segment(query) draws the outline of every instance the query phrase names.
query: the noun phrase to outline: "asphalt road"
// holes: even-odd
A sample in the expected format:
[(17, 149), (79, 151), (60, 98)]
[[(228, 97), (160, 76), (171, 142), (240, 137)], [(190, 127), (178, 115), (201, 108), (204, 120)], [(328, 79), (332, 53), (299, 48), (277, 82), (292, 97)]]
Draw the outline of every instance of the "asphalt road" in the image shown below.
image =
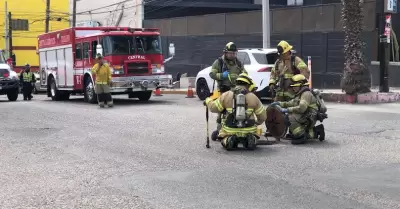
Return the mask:
[[(188, 99), (184, 96), (172, 95), (153, 98), (148, 104), (132, 100), (116, 100), (114, 109), (100, 109), (95, 105), (85, 104), (81, 98), (63, 102), (54, 102), (43, 96), (35, 96), (34, 101), (7, 102), (4, 96), (0, 97), (0, 208), (46, 208), (50, 209), (73, 208), (156, 208), (177, 209), (181, 208), (210, 209), (222, 208), (233, 209), (239, 208), (264, 209), (321, 209), (325, 208), (340, 209), (354, 208), (365, 209), (377, 208), (382, 209), (400, 208), (400, 137), (400, 104), (362, 105), (329, 104), (329, 119), (324, 122), (327, 132), (327, 141), (298, 146), (294, 146), (287, 142), (275, 145), (263, 146), (254, 151), (224, 151), (219, 143), (213, 142), (211, 149), (205, 149), (205, 110), (199, 99)], [(211, 123), (214, 128), (214, 118)]]

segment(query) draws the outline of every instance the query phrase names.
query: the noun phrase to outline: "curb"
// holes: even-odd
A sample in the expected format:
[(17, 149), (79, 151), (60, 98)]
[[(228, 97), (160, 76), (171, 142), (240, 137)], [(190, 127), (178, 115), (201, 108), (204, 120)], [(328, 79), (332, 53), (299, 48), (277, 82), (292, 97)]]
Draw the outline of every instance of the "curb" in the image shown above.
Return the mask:
[(368, 93), (361, 94), (355, 95), (348, 95), (344, 93), (322, 93), (322, 96), (325, 101), (332, 102), (346, 103), (355, 104), (375, 104), (388, 103), (399, 102), (400, 100), (400, 93), (389, 92), (387, 93), (374, 92), (370, 92)]
[[(385, 103), (400, 102), (400, 93), (391, 92), (387, 93), (373, 92), (363, 94), (355, 95), (348, 95), (344, 93), (335, 93), (321, 92), (322, 98), (327, 102), (349, 103), (352, 104), (376, 104)], [(166, 95), (170, 94), (175, 95), (187, 95), (187, 90), (183, 90), (177, 89), (178, 90), (170, 89), (160, 89), (161, 95), (166, 94)], [(193, 92), (196, 97), (196, 93), (194, 89)]]

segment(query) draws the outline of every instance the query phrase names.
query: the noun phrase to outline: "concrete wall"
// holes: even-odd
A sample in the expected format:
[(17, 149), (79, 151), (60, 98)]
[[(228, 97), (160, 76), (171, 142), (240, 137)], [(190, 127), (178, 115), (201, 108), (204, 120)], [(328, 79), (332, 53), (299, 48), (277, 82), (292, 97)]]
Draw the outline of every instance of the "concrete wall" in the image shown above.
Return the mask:
[[(137, 16), (144, 13), (139, 11), (142, 7), (136, 5), (141, 5), (142, 0), (120, 1), (122, 0), (94, 0), (96, 1), (88, 0), (83, 0), (81, 1), (77, 1), (77, 22), (84, 21), (96, 21), (100, 22), (104, 26), (115, 26), (118, 21), (120, 15), (122, 15), (121, 20), (118, 26), (124, 26), (137, 27)], [(72, 13), (72, 4), (73, 0), (70, 0), (70, 10)], [(96, 8), (97, 10), (92, 10)], [(90, 13), (86, 11), (91, 11)], [(102, 8), (98, 9), (97, 8)]]
[[(309, 33), (283, 34), (275, 34), (271, 36), (271, 44), (275, 45), (282, 39), (289, 41), (295, 47), (297, 54), (306, 61), (308, 56), (312, 57), (313, 86), (320, 88), (339, 88), (344, 64), (343, 46), (344, 46), (344, 32), (311, 32)], [(174, 76), (178, 73), (188, 73), (188, 76), (195, 76), (202, 69), (211, 65), (216, 58), (221, 55), (224, 45), (229, 41), (233, 41), (241, 48), (262, 48), (262, 35), (210, 35), (208, 36), (173, 36), (163, 37), (163, 44), (165, 49), (169, 43), (174, 43), (176, 48), (176, 54), (175, 58), (166, 64), (166, 71)], [(364, 51), (367, 63), (370, 63), (376, 51), (373, 46), (376, 38), (375, 32), (363, 32), (363, 39), (366, 43), (366, 47)]]
[[(390, 62), (389, 65), (389, 86), (392, 87), (400, 87), (400, 63), (396, 62)], [(371, 75), (372, 81), (372, 86), (376, 87), (379, 86), (380, 82), (380, 72), (379, 61), (373, 61), (370, 66)]]
[[(144, 20), (144, 27), (151, 27), (160, 28), (161, 32), (164, 36), (178, 36), (211, 35), (236, 35), (241, 34), (245, 35), (252, 34), (262, 34), (262, 11), (245, 12), (196, 16), (191, 16), (179, 18), (160, 19), (152, 20)], [(342, 4), (327, 5), (296, 7), (289, 7), (276, 9), (272, 9), (270, 13), (271, 25), (271, 30), (272, 34), (311, 32), (334, 32), (343, 31), (343, 24), (341, 20), (341, 16)], [(375, 13), (375, 2), (368, 2), (363, 4), (364, 20), (364, 31), (371, 31), (375, 30), (375, 15), (370, 15)]]

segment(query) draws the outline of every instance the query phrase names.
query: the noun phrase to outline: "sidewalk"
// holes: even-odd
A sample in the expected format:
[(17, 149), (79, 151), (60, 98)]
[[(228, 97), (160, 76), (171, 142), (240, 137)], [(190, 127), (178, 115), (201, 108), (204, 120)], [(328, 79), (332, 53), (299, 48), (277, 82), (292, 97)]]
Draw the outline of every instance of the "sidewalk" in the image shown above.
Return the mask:
[[(328, 102), (348, 103), (371, 104), (383, 103), (398, 102), (400, 101), (400, 88), (390, 88), (390, 93), (379, 93), (377, 88), (371, 88), (371, 93), (360, 94), (356, 96), (347, 95), (343, 93), (341, 89), (320, 89), (322, 94), (323, 99)], [(160, 89), (161, 94), (172, 94), (187, 95), (187, 89)], [(195, 89), (193, 89), (194, 95), (196, 95)]]

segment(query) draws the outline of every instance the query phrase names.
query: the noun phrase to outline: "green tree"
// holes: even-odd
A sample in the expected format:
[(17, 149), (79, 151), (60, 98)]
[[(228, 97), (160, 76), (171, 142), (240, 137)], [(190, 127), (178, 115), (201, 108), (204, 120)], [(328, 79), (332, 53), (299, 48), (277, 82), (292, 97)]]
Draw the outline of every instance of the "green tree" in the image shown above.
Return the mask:
[(342, 0), (342, 19), (344, 27), (345, 38), (344, 43), (344, 56), (345, 60), (344, 65), (344, 70), (341, 85), (342, 90), (347, 94), (353, 95), (359, 93), (365, 93), (370, 92), (371, 82), (371, 76), (367, 65), (365, 64), (362, 49), (364, 47), (364, 43), (361, 38), (363, 27), (363, 13), (362, 8), (363, 0)]

